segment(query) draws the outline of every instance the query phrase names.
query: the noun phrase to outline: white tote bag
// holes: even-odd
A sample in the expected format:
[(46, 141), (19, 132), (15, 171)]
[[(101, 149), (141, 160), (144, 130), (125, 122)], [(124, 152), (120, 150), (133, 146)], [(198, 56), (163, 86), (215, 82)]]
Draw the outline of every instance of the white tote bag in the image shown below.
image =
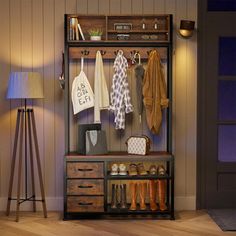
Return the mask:
[(73, 107), (74, 114), (76, 114), (81, 111), (89, 108), (94, 106), (94, 94), (87, 78), (86, 75), (83, 70), (83, 62), (84, 58), (81, 58), (81, 70), (79, 75), (73, 79), (71, 94)]

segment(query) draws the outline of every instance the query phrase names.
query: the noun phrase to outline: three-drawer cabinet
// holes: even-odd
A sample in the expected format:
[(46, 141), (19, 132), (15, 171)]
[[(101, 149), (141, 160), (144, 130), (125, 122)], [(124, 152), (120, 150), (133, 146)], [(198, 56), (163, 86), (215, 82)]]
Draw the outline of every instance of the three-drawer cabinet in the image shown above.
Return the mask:
[[(90, 156), (86, 156), (74, 154), (68, 154), (65, 158), (65, 174), (64, 219), (76, 219), (100, 217), (107, 218), (113, 218), (117, 216), (125, 217), (131, 217), (136, 216), (140, 217), (165, 218), (174, 219), (174, 157), (170, 154), (166, 152), (153, 152), (146, 156), (138, 155), (129, 155), (126, 153), (109, 153), (109, 155)], [(133, 165), (140, 166), (140, 162), (147, 173), (143, 174), (131, 175), (129, 167)], [(112, 166), (119, 165), (126, 166), (126, 174), (112, 173)], [(156, 196), (154, 200), (157, 207), (153, 210), (150, 194), (150, 188), (152, 184), (156, 192)], [(160, 175), (157, 173), (151, 173), (150, 171), (153, 166), (164, 168), (165, 173)], [(132, 198), (135, 198), (136, 210), (131, 210)], [(142, 195), (144, 200), (145, 209), (141, 208), (141, 203)], [(141, 193), (141, 185), (143, 190), (143, 195)]]
[(79, 212), (89, 212), (87, 213), (96, 212), (104, 212), (104, 162), (66, 162), (66, 204), (68, 213)]

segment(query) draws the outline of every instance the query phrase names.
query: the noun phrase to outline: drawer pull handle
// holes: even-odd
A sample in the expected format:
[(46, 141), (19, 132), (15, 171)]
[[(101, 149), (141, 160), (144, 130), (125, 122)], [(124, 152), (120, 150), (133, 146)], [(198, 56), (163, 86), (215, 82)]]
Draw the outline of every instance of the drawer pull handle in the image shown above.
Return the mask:
[(78, 171), (93, 171), (93, 169), (80, 169), (79, 167)]
[(91, 202), (88, 203), (80, 202), (79, 201), (78, 205), (83, 206), (89, 206), (94, 204)]
[(83, 186), (79, 185), (78, 188), (93, 188), (93, 186)]

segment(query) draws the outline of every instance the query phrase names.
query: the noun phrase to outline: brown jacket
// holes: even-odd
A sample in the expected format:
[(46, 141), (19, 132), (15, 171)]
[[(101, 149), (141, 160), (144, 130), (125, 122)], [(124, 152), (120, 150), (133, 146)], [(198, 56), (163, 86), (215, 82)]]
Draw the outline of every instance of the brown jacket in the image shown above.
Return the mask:
[(155, 134), (158, 134), (160, 130), (162, 119), (162, 109), (168, 107), (169, 100), (167, 99), (166, 90), (166, 85), (159, 54), (156, 50), (152, 50), (149, 56), (148, 62), (144, 77), (143, 90), (144, 104), (146, 111), (146, 118), (149, 129)]

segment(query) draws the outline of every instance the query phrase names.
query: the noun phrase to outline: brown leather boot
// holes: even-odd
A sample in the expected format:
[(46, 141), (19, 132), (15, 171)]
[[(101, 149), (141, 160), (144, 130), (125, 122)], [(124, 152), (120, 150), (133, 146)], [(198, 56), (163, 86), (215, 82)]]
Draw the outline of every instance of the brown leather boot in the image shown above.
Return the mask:
[(137, 206), (136, 207), (137, 192), (137, 183), (135, 182), (131, 182), (130, 185), (131, 202), (131, 205), (129, 209), (129, 210), (133, 210), (132, 211), (136, 210)]
[(160, 180), (160, 178), (158, 181), (157, 179), (158, 193), (158, 197), (160, 209), (161, 211), (165, 211), (167, 208), (166, 203), (165, 205), (166, 197), (166, 180), (162, 180), (164, 179)]
[(150, 203), (150, 208), (153, 212), (154, 211), (158, 209), (156, 202), (156, 186), (154, 180), (149, 180), (149, 187)]
[(146, 197), (147, 183), (145, 182), (140, 182), (139, 184), (139, 188), (140, 204), (140, 210), (146, 210), (145, 197)]

